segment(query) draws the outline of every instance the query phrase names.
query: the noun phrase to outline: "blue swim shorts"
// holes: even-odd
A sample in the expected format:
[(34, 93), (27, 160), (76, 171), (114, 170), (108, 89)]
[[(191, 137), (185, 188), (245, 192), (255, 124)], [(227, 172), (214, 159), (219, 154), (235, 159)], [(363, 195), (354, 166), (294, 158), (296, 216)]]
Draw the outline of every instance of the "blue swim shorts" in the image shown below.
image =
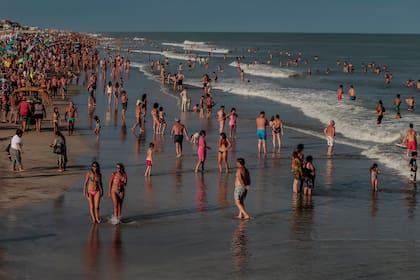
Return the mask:
[(257, 136), (259, 140), (266, 140), (266, 133), (265, 129), (258, 129), (257, 132)]

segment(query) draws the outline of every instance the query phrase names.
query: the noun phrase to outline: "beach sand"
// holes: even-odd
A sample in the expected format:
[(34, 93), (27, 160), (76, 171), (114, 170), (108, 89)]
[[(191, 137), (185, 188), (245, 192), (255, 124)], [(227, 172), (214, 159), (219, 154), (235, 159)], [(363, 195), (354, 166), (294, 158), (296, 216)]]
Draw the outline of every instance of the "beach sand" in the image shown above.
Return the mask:
[[(0, 195), (0, 208), (12, 208), (54, 199), (62, 195), (67, 189), (75, 184), (81, 177), (84, 169), (77, 161), (77, 156), (89, 150), (79, 131), (70, 137), (66, 137), (69, 154), (68, 168), (66, 172), (58, 172), (56, 160), (56, 155), (52, 153), (52, 149), (49, 145), (54, 141), (54, 135), (51, 120), (53, 106), (58, 107), (60, 113), (63, 118), (66, 106), (68, 105), (68, 100), (63, 100), (56, 98), (54, 105), (46, 106), (47, 118), (43, 120), (41, 133), (36, 133), (34, 126), (22, 136), (24, 143), (22, 160), (25, 172), (10, 172), (11, 164), (6, 155), (5, 149), (13, 135), (15, 135), (16, 129), (21, 127), (21, 124), (0, 123), (0, 144), (2, 155), (0, 158), (1, 176)], [(74, 85), (69, 88), (68, 98), (71, 98), (79, 92), (80, 87)], [(61, 128), (64, 135), (67, 135), (66, 128), (66, 123), (62, 118), (61, 123)]]

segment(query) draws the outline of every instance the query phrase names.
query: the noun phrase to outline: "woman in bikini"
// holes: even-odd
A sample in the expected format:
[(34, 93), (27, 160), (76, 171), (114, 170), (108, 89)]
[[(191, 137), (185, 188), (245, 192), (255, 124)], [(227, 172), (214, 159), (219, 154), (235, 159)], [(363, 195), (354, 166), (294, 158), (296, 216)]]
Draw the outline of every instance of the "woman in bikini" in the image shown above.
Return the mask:
[(231, 147), (231, 143), (224, 132), (220, 133), (219, 147), (218, 156), (218, 164), (220, 174), (222, 171), (222, 161), (224, 162), (226, 171), (226, 175), (229, 171), (229, 166), (227, 156), (228, 158), (228, 151)]
[(284, 130), (283, 123), (280, 118), (277, 114), (271, 123), (272, 132), (272, 136), (273, 150), (275, 153), (276, 149), (276, 141), (278, 145), (278, 149), (280, 152), (281, 146), (281, 137), (284, 133)]
[(83, 192), (89, 203), (90, 215), (91, 215), (92, 223), (100, 223), (99, 212), (100, 199), (103, 194), (102, 175), (100, 169), (99, 163), (95, 161), (91, 165), (91, 170), (87, 172), (86, 177), (84, 184), (84, 190)]
[(127, 184), (127, 176), (124, 167), (122, 163), (117, 163), (116, 167), (116, 171), (112, 173), (109, 183), (108, 196), (112, 199), (114, 206), (114, 218), (116, 219), (116, 223), (120, 223), (121, 211), (124, 198), (124, 189)]

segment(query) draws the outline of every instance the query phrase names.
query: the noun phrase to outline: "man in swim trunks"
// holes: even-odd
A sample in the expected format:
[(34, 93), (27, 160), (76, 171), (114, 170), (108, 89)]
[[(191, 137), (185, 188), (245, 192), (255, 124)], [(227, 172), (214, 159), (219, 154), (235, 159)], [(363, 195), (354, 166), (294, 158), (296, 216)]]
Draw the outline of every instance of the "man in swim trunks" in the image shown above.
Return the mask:
[(248, 170), (245, 166), (245, 160), (242, 158), (237, 158), (237, 168), (234, 185), (235, 185), (234, 193), (234, 197), (235, 203), (239, 211), (237, 218), (242, 219), (250, 219), (249, 214), (246, 212), (244, 202), (248, 191), (250, 187), (250, 175)]
[(240, 219), (249, 219), (249, 216), (245, 209), (245, 199), (251, 184), (251, 178), (248, 170), (245, 166), (245, 160), (242, 158), (238, 158), (236, 161), (236, 166), (239, 168), (236, 170), (235, 181), (235, 187), (234, 196), (236, 207), (238, 207), (239, 212), (237, 217)]
[(171, 136), (173, 137), (176, 148), (176, 155), (178, 158), (182, 156), (182, 148), (183, 136), (185, 135), (187, 141), (189, 140), (188, 133), (186, 128), (185, 125), (182, 124), (178, 118), (176, 118), (175, 121), (175, 123), (172, 128), (171, 132)]
[(417, 151), (417, 136), (416, 132), (413, 128), (413, 124), (411, 122), (409, 125), (409, 128), (406, 133), (403, 139), (403, 143), (407, 143), (406, 152), (407, 157), (409, 157), (410, 151)]
[(333, 155), (332, 154), (334, 144), (335, 130), (335, 121), (333, 120), (331, 120), (329, 125), (324, 129), (324, 133), (327, 138), (328, 149), (327, 154), (329, 156)]
[(68, 108), (67, 106), (66, 111), (68, 126), (68, 135), (70, 136), (73, 134), (74, 130), (74, 124), (76, 117), (77, 119), (78, 113), (77, 108), (73, 102), (70, 102)]
[(258, 142), (258, 152), (260, 155), (262, 149), (264, 154), (266, 154), (266, 128), (268, 124), (268, 122), (266, 118), (265, 117), (265, 112), (263, 111), (261, 111), (259, 116), (256, 119), (257, 132)]

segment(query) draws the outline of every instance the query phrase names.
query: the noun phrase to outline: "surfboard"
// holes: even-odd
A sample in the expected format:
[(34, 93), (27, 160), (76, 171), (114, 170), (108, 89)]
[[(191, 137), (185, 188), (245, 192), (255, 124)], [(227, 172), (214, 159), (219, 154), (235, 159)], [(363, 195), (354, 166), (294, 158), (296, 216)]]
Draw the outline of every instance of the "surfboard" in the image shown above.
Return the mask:
[(396, 146), (400, 148), (406, 149), (407, 147), (407, 145), (402, 143), (395, 143), (395, 147)]

